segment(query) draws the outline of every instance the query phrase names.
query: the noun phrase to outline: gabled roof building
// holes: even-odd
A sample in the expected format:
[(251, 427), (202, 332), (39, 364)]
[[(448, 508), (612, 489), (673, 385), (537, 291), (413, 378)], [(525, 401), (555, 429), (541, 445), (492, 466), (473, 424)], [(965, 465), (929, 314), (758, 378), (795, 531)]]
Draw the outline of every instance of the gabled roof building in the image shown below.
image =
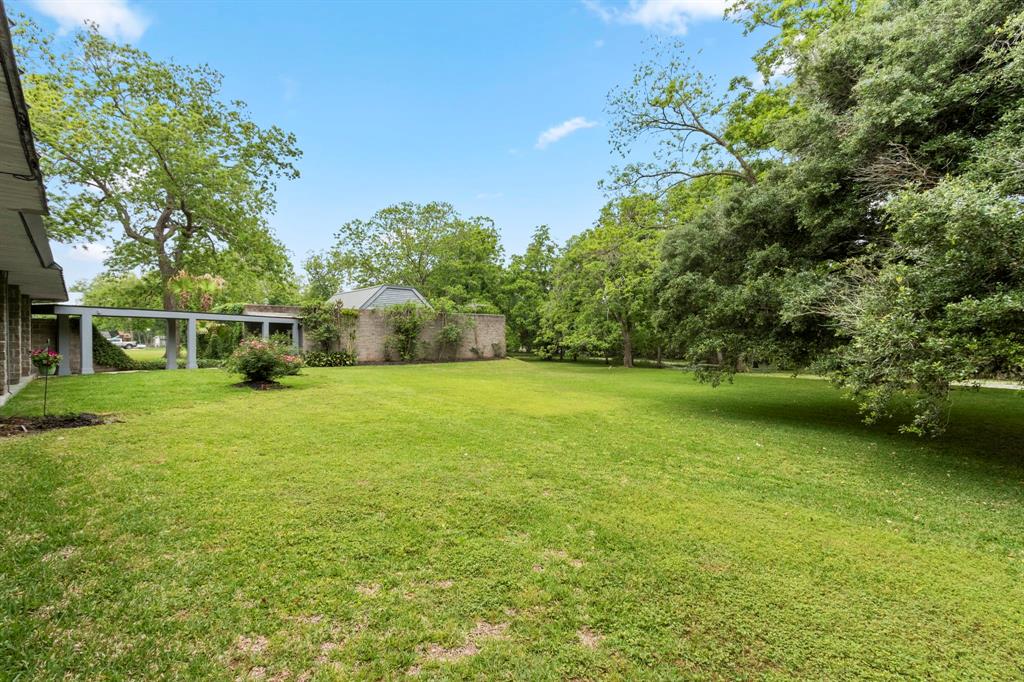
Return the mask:
[(380, 285), (344, 291), (340, 291), (328, 300), (332, 303), (339, 303), (345, 308), (363, 310), (388, 307), (411, 302), (428, 307), (431, 307), (423, 295), (414, 287), (393, 285)]

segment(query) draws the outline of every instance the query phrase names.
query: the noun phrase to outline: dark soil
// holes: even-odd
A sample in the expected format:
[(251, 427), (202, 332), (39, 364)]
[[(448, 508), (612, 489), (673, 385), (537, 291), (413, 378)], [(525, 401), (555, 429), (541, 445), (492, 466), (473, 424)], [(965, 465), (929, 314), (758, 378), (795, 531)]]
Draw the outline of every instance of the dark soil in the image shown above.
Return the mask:
[(5, 437), (63, 428), (74, 428), (100, 425), (106, 423), (105, 417), (90, 413), (54, 415), (31, 417), (12, 417), (0, 418), (0, 437)]
[(234, 387), (241, 388), (249, 388), (253, 390), (276, 390), (288, 388), (288, 387), (275, 381), (264, 382), (262, 381), (245, 381), (233, 384)]

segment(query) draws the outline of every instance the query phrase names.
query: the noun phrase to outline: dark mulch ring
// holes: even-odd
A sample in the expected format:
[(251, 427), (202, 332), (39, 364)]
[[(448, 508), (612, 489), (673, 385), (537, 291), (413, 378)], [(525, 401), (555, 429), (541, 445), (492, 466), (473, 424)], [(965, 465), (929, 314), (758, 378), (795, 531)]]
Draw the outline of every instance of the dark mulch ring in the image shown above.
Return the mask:
[(275, 381), (245, 381), (237, 383), (231, 385), (238, 388), (249, 388), (253, 390), (276, 390), (288, 388), (288, 387)]
[(55, 415), (28, 417), (12, 417), (0, 418), (0, 437), (5, 437), (55, 429), (83, 427), (101, 425), (109, 421), (103, 416), (91, 413)]

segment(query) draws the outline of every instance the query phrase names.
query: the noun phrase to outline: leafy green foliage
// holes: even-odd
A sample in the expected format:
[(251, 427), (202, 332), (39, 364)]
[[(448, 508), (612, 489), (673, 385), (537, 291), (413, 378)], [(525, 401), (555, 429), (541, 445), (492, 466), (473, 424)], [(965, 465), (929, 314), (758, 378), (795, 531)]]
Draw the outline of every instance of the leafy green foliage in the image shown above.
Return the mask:
[[(120, 274), (107, 272), (99, 274), (91, 280), (75, 282), (71, 290), (82, 294), (82, 304), (94, 306), (151, 309), (158, 309), (162, 307), (161, 286), (158, 273), (154, 271), (141, 276), (135, 273)], [(166, 325), (164, 321), (141, 318), (111, 318), (98, 317), (93, 319), (96, 327), (102, 331), (130, 332), (136, 341), (149, 343), (154, 336), (166, 334)]]
[(302, 264), (305, 275), (302, 298), (309, 303), (315, 303), (325, 301), (337, 293), (344, 283), (342, 267), (332, 253), (314, 253), (307, 254)]
[(343, 224), (336, 235), (337, 242), (332, 255), (335, 271), (344, 273), (343, 279), (359, 286), (390, 284), (414, 286), (430, 300), (446, 297), (461, 305), (476, 301), (494, 303), (498, 298), (501, 276), (502, 249), (498, 233), (489, 217), (464, 218), (448, 203), (434, 202), (422, 205), (406, 202), (382, 209), (366, 220), (359, 219)]
[(647, 196), (620, 200), (605, 207), (597, 226), (571, 239), (554, 270), (552, 289), (543, 320), (542, 356), (551, 357), (568, 352), (570, 356), (621, 353), (625, 367), (632, 367), (637, 342), (644, 334), (654, 346), (657, 333), (652, 323), (654, 298), (654, 274), (657, 267), (662, 231), (657, 225), (657, 204)]
[(854, 262), (830, 274), (812, 302), (796, 298), (792, 308), (799, 311), (817, 307), (847, 341), (823, 362), (837, 383), (857, 397), (870, 420), (890, 415), (899, 395), (908, 394), (915, 400), (915, 416), (908, 429), (921, 434), (945, 426), (950, 382), (970, 382), (982, 375), (1024, 380), (1024, 253), (1024, 218), (1019, 200), (1006, 197), (992, 186), (953, 177), (926, 191), (902, 193), (885, 207), (886, 215), (895, 227), (892, 246), (883, 253), (878, 264)]
[[(132, 369), (136, 370), (151, 371), (162, 370), (166, 369), (166, 361), (161, 359), (138, 359), (132, 358)], [(202, 367), (205, 360), (203, 361), (198, 361), (199, 366)]]
[[(994, 375), (1023, 382), (1021, 322), (1021, 196), (1024, 191), (1024, 87), (1020, 81), (1024, 11), (1010, 0), (984, 0), (968, 5), (949, 0), (924, 3), (752, 1), (734, 7), (748, 31), (768, 24), (778, 30), (755, 59), (769, 85), (760, 92), (748, 91), (720, 110), (726, 135), (744, 139), (758, 154), (757, 185), (722, 187), (714, 198), (668, 231), (658, 278), (659, 320), (677, 348), (712, 383), (758, 360), (793, 369), (812, 367), (824, 371), (859, 402), (869, 422), (886, 416), (908, 399), (914, 411), (905, 428), (916, 433), (941, 433), (948, 414), (950, 384)], [(659, 81), (648, 99), (665, 97), (666, 83), (692, 83), (682, 76)], [(792, 77), (771, 83), (783, 65)], [(666, 144), (685, 152), (671, 137)]]
[(381, 312), (388, 324), (389, 334), (384, 347), (386, 357), (391, 360), (397, 357), (400, 361), (408, 362), (416, 360), (420, 357), (420, 338), (424, 325), (434, 317), (434, 312), (428, 308), (412, 302), (388, 307)]
[(122, 370), (136, 369), (135, 362), (126, 354), (124, 350), (113, 345), (94, 325), (91, 330), (93, 347), (93, 364), (100, 367)]
[(533, 351), (537, 336), (540, 332), (543, 311), (553, 285), (555, 264), (559, 256), (558, 247), (550, 235), (550, 229), (546, 226), (538, 226), (535, 231), (524, 253), (513, 255), (505, 271), (501, 293), (501, 308), (506, 318), (507, 346), (512, 349), (522, 349), (529, 353)]
[(324, 301), (311, 303), (302, 307), (301, 314), (304, 334), (318, 345), (323, 352), (329, 352), (340, 343), (346, 346), (342, 351), (354, 354), (354, 347), (355, 335), (360, 311), (345, 308), (340, 305)]
[(17, 29), (19, 56), (26, 71), (23, 81), (26, 98), (31, 105), (33, 130), (47, 178), (50, 209), (48, 229), (53, 236), (66, 241), (113, 239), (113, 250), (107, 265), (122, 273), (137, 268), (159, 272), (163, 307), (171, 309), (175, 303), (169, 280), (183, 270), (241, 275), (255, 281), (289, 266), (283, 249), (268, 230), (264, 216), (273, 210), (276, 179), (298, 177), (293, 162), (300, 155), (294, 136), (276, 127), (261, 128), (250, 119), (242, 102), (221, 100), (222, 75), (207, 66), (193, 67), (158, 61), (140, 49), (107, 40), (93, 24), (73, 35), (69, 53), (56, 53), (54, 41), (29, 20), (22, 18)]
[(348, 351), (329, 351), (315, 350), (306, 352), (303, 357), (306, 365), (310, 367), (337, 367), (352, 366), (356, 364), (357, 360), (355, 353)]
[(244, 334), (242, 325), (237, 323), (201, 322), (197, 326), (197, 358), (213, 360), (217, 359), (222, 360), (228, 358), (241, 341)]
[(715, 84), (695, 68), (683, 52), (681, 43), (656, 48), (650, 60), (638, 67), (630, 86), (613, 91), (608, 100), (613, 120), (611, 139), (613, 149), (628, 160), (640, 139), (654, 137), (653, 161), (632, 161), (621, 169), (613, 169), (611, 186), (618, 189), (643, 190), (647, 185), (659, 190), (700, 178), (717, 177), (737, 180), (749, 185), (757, 183), (757, 170), (754, 163), (755, 150), (745, 138), (730, 136), (737, 129), (723, 127), (722, 117), (729, 109), (738, 107), (738, 87), (731, 88), (727, 96), (720, 95)]
[(442, 299), (434, 304), (434, 319), (438, 322), (437, 343), (437, 353), (436, 360), (441, 361), (447, 353), (453, 357), (456, 353), (466, 331), (475, 325), (474, 319), (470, 316), (459, 313), (454, 303), (447, 299)]

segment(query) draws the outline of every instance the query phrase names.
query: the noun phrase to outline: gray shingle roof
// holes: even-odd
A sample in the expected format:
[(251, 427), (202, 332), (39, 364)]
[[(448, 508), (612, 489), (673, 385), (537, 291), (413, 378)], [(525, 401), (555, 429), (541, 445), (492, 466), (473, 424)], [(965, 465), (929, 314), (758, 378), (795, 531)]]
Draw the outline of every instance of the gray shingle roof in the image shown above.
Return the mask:
[(408, 302), (413, 302), (430, 307), (427, 301), (418, 290), (413, 287), (393, 285), (380, 285), (345, 291), (340, 291), (328, 300), (333, 303), (341, 303), (343, 307), (353, 309), (364, 309), (381, 308)]

